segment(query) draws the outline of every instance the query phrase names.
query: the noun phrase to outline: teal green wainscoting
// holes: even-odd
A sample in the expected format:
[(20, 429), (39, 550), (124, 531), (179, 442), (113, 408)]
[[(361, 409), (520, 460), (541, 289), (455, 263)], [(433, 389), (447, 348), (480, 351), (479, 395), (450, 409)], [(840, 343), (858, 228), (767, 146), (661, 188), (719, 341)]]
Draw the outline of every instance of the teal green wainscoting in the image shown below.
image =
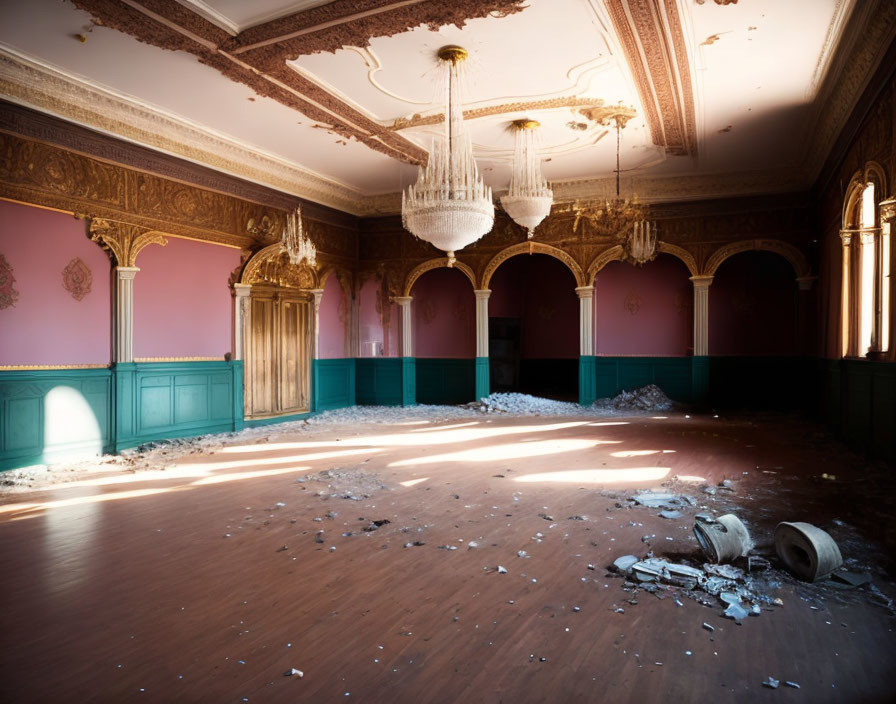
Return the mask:
[(338, 359), (319, 359), (313, 361), (313, 411), (321, 411), (352, 406), (356, 404), (356, 360), (352, 358), (340, 358)]
[(491, 392), (490, 369), (489, 357), (475, 357), (475, 376), (474, 399), (480, 399), (489, 396)]
[(807, 400), (812, 387), (815, 365), (809, 358), (777, 356), (713, 356), (708, 358), (709, 366), (709, 380), (708, 399), (713, 406), (777, 410), (803, 409), (808, 406)]
[(114, 447), (116, 451), (154, 440), (232, 431), (243, 427), (242, 397), (242, 361), (237, 361), (200, 362), (121, 363), (113, 365), (112, 372), (115, 391), (115, 436)]
[(112, 374), (108, 368), (83, 369), (0, 371), (0, 470), (36, 464), (87, 458), (112, 449)]
[(413, 405), (416, 401), (416, 375), (414, 358), (396, 358), (377, 357), (373, 358), (357, 358), (356, 363), (356, 388), (355, 393), (356, 403), (360, 405)]
[(828, 422), (844, 439), (853, 448), (873, 456), (892, 460), (896, 459), (896, 363), (856, 359), (844, 360), (825, 360), (820, 363), (824, 379), (821, 385), (824, 390), (822, 414)]
[(691, 362), (691, 395), (690, 399), (692, 403), (699, 405), (705, 404), (709, 400), (710, 368), (709, 357), (705, 356), (694, 356), (690, 358)]
[[(465, 403), (475, 400), (476, 364), (475, 359), (423, 358), (416, 358), (416, 399), (418, 403), (433, 404), (456, 404)], [(489, 361), (484, 357), (486, 369)]]
[(623, 357), (597, 356), (596, 361), (596, 398), (612, 397), (624, 390), (630, 391), (650, 384), (657, 384), (670, 399), (681, 402), (690, 402), (692, 392), (692, 362), (690, 357)]
[(578, 386), (579, 390), (579, 403), (582, 405), (589, 405), (593, 404), (596, 398), (596, 390), (597, 386), (596, 377), (596, 358), (592, 355), (582, 355), (579, 359)]

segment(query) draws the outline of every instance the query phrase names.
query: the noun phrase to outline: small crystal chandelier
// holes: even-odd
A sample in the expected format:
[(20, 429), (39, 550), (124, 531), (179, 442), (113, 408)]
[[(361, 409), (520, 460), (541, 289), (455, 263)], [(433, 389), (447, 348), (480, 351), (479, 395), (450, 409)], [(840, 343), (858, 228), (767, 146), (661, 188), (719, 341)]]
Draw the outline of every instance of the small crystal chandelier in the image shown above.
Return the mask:
[(512, 174), (508, 193), (500, 199), (502, 207), (513, 220), (527, 230), (527, 238), (531, 240), (535, 228), (549, 214), (553, 199), (553, 192), (542, 175), (535, 144), (536, 130), (541, 124), (534, 120), (522, 119), (513, 121), (512, 125), (516, 132), (515, 152)]
[(464, 124), (462, 107), (455, 94), (461, 78), (461, 68), (468, 54), (462, 47), (444, 46), (438, 52), (438, 57), (448, 74), (445, 119), (446, 132), (444, 141), (434, 145), (426, 166), (419, 169), (417, 182), (402, 193), (402, 225), (417, 237), (427, 241), (447, 253), (450, 265), (455, 261), (455, 251), (473, 243), (491, 230), (494, 222), (494, 208), (491, 189), (480, 178), (472, 153), (472, 145)]
[(316, 263), (316, 247), (304, 233), (302, 223), (300, 206), (295, 210), (287, 215), (286, 224), (283, 230), (281, 240), (281, 247), (287, 253), (291, 263), (296, 266), (303, 261), (312, 268)]

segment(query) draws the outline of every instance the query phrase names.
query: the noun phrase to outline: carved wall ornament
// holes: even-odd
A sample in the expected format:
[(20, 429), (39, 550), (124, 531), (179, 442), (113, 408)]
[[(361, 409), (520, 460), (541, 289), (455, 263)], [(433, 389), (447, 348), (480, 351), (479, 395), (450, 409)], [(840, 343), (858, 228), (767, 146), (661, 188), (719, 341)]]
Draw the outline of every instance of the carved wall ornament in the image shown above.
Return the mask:
[(142, 249), (151, 244), (167, 246), (167, 238), (161, 233), (127, 223), (99, 218), (92, 218), (89, 227), (90, 239), (100, 244), (109, 254), (116, 266), (125, 267), (135, 267), (138, 254)]
[(288, 288), (305, 290), (320, 289), (320, 283), (317, 271), (305, 264), (295, 265), (290, 262), (289, 257), (279, 242), (258, 251), (247, 263), (243, 271), (240, 283), (252, 285), (259, 284), (269, 284)]
[(630, 290), (623, 302), (623, 307), (633, 316), (637, 314), (641, 308), (642, 300), (638, 293), (634, 290)]
[(92, 281), (92, 273), (88, 266), (78, 257), (72, 259), (62, 272), (63, 282), (63, 288), (69, 292), (75, 300), (80, 301), (91, 291)]
[(19, 292), (14, 288), (15, 280), (12, 268), (3, 254), (0, 254), (0, 310), (15, 306), (19, 296)]

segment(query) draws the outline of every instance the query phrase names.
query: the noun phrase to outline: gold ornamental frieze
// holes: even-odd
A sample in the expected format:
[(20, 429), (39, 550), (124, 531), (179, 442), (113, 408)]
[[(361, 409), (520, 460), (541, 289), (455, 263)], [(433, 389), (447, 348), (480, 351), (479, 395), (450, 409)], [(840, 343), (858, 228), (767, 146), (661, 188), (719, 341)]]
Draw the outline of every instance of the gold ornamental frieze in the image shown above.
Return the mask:
[(289, 257), (281, 243), (278, 242), (261, 250), (251, 257), (244, 268), (240, 283), (251, 285), (266, 284), (281, 287), (307, 291), (319, 288), (319, 277), (316, 270), (304, 263), (297, 265), (291, 263)]

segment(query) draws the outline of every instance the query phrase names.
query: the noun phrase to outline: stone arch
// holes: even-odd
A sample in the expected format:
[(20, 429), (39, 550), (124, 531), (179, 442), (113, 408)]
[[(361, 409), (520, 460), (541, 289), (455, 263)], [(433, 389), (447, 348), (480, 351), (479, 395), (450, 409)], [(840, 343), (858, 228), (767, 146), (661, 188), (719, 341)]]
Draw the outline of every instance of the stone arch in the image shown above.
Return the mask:
[(294, 289), (308, 290), (319, 289), (321, 285), (317, 271), (306, 264), (298, 265), (293, 265), (290, 260), (281, 243), (277, 242), (260, 250), (251, 257), (246, 264), (239, 283), (253, 285), (266, 283)]
[(580, 266), (571, 255), (558, 248), (538, 242), (530, 241), (510, 246), (496, 254), (488, 263), (483, 272), (479, 289), (487, 289), (491, 279), (498, 267), (505, 261), (519, 254), (546, 254), (555, 258), (564, 263), (574, 276), (577, 287), (586, 286), (585, 275)]
[(457, 260), (451, 265), (447, 257), (428, 260), (418, 265), (407, 275), (403, 289), (402, 296), (407, 297), (411, 295), (412, 288), (417, 279), (423, 274), (431, 270), (439, 268), (455, 268), (462, 272), (469, 280), (475, 290), (475, 275), (470, 266)]
[(665, 242), (657, 241), (657, 252), (669, 254), (677, 258), (685, 264), (691, 276), (698, 276), (699, 270), (694, 255), (684, 248)]
[(773, 252), (783, 257), (790, 263), (794, 270), (796, 278), (802, 278), (810, 276), (810, 269), (807, 259), (801, 251), (789, 243), (779, 240), (753, 239), (728, 244), (718, 249), (709, 257), (704, 270), (700, 276), (715, 276), (717, 270), (724, 261), (734, 255), (742, 252), (759, 250)]

